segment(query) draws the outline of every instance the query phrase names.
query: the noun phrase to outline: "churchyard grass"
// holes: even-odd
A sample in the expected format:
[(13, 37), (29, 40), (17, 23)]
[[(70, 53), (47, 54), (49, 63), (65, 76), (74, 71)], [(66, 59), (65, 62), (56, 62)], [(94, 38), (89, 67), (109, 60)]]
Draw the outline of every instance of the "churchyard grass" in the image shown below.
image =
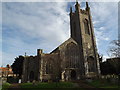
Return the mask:
[(9, 88), (11, 84), (9, 83), (5, 83), (2, 85), (2, 89), (0, 90), (8, 90), (8, 88)]
[(94, 80), (90, 82), (88, 82), (88, 84), (97, 88), (120, 88), (120, 86), (117, 85), (119, 84), (114, 84), (110, 82), (109, 82), (106, 80)]
[(46, 83), (48, 82), (43, 82), (41, 83), (37, 83), (33, 85), (33, 83), (24, 83), (20, 84), (20, 87), (23, 88), (74, 88), (74, 84), (71, 82), (56, 82), (58, 83), (54, 82)]

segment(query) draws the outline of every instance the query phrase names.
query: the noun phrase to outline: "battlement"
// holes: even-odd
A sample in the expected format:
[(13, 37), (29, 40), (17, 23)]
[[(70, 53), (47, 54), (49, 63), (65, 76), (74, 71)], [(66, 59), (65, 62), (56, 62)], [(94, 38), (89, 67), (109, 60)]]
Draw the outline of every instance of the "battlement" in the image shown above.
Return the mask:
[(80, 11), (82, 14), (86, 14), (87, 16), (88, 12), (86, 10), (80, 9)]

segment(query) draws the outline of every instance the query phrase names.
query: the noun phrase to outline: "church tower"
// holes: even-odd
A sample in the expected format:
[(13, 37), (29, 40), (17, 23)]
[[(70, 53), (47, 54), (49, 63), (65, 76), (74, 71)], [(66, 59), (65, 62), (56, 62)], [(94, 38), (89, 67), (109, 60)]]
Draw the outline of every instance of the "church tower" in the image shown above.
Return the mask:
[(73, 13), (72, 8), (71, 6), (70, 11), (70, 22), (71, 34), (71, 38), (72, 38), (78, 43), (80, 50), (80, 58), (81, 58), (80, 62), (82, 62), (83, 68), (84, 70), (83, 71), (84, 75), (88, 77), (92, 75), (99, 75), (100, 73), (99, 63), (97, 50), (96, 46), (96, 42), (94, 34), (94, 29), (93, 27), (91, 14), (89, 4), (88, 6), (88, 2), (86, 2), (86, 6), (85, 10), (83, 10), (80, 8), (80, 4), (77, 2), (76, 1), (75, 10)]

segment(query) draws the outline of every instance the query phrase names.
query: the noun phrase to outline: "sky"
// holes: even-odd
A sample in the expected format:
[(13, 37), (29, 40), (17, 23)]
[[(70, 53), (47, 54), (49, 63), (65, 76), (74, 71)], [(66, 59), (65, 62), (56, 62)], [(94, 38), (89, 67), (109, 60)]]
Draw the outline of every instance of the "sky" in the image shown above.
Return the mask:
[[(70, 6), (72, 6), (74, 11), (74, 8), (75, 2), (59, 2), (55, 1), (57, 2), (4, 2), (0, 3), (2, 15), (2, 21), (0, 18), (0, 24), (2, 28), (0, 31), (2, 37), (0, 39), (0, 47), (1, 45), (0, 52), (0, 58), (2, 58), (2, 65), (4, 66), (7, 64), (11, 64), (13, 63), (15, 59), (13, 59), (17, 57), (20, 55), (24, 55), (26, 51), (27, 55), (36, 55), (37, 48), (38, 49), (43, 49), (43, 53), (48, 53), (55, 49), (58, 46), (65, 41), (70, 37), (70, 29), (69, 10)], [(89, 5), (91, 10), (92, 18), (96, 40), (97, 45), (98, 53), (103, 54), (104, 58), (108, 58), (107, 51), (109, 47), (109, 43), (113, 40), (119, 39), (118, 38), (118, 2), (89, 2)], [(82, 9), (86, 8), (85, 7), (85, 2), (79, 2), (81, 6)]]

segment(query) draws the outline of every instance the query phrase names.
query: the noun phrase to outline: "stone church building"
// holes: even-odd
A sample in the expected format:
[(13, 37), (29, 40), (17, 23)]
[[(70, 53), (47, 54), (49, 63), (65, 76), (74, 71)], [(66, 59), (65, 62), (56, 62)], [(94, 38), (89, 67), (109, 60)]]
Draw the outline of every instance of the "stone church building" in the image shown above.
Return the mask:
[(95, 37), (94, 35), (94, 31), (93, 27), (91, 14), (90, 9), (87, 2), (86, 1), (86, 6), (85, 10), (83, 10), (80, 8), (80, 4), (77, 2), (76, 1), (75, 10), (73, 13), (72, 8), (71, 6), (70, 11), (70, 25), (71, 35), (69, 39), (63, 43), (50, 53), (49, 54), (43, 53), (42, 49), (38, 49), (37, 51), (37, 55), (35, 56), (25, 56), (25, 59), (23, 65), (23, 71), (22, 82), (33, 81), (33, 80), (40, 81), (55, 80), (57, 79), (65, 81), (76, 80), (87, 78), (91, 78), (96, 77), (100, 75), (100, 70), (98, 56), (96, 45)]

